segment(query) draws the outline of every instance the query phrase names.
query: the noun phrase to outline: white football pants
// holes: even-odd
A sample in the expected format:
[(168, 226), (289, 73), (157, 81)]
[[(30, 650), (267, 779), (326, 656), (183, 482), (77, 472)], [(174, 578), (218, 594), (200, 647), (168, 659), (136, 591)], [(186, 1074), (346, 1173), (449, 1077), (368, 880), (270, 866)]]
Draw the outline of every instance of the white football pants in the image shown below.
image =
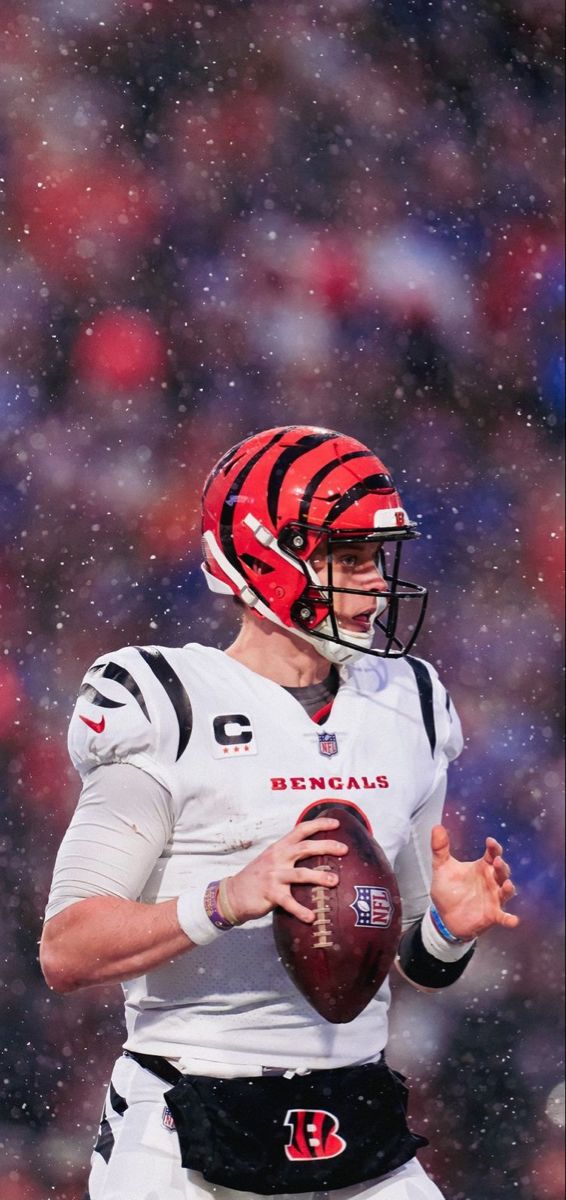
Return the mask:
[[(256, 1194), (242, 1192), (208, 1183), (201, 1174), (182, 1168), (177, 1135), (170, 1122), (162, 1094), (168, 1086), (133, 1060), (124, 1056), (116, 1062), (106, 1101), (98, 1149), (93, 1153), (87, 1200), (239, 1200), (258, 1199)], [(287, 1200), (355, 1200), (374, 1200), (443, 1200), (441, 1193), (415, 1159), (377, 1182), (367, 1182), (329, 1192), (303, 1193)]]

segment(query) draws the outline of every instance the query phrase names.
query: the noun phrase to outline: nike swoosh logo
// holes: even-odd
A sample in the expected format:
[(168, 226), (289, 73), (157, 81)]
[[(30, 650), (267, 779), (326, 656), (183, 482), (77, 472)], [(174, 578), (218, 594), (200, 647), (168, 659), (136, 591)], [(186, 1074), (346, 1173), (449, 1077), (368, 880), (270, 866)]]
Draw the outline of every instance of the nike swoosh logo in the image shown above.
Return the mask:
[(80, 715), (80, 719), (91, 729), (97, 734), (101, 734), (105, 729), (106, 724), (104, 715), (98, 723), (84, 716)]

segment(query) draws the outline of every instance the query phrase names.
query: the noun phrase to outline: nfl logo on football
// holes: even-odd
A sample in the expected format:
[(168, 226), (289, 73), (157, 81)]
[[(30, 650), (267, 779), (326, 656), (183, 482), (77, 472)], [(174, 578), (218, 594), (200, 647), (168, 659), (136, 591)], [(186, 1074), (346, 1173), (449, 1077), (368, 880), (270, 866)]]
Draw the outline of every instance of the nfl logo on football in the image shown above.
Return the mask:
[(356, 899), (350, 906), (356, 914), (356, 926), (371, 928), (389, 928), (393, 918), (393, 905), (389, 891), (385, 888), (365, 885), (361, 886), (355, 885)]
[(325, 756), (331, 757), (338, 753), (337, 734), (325, 732), (318, 734), (319, 742), (319, 752)]

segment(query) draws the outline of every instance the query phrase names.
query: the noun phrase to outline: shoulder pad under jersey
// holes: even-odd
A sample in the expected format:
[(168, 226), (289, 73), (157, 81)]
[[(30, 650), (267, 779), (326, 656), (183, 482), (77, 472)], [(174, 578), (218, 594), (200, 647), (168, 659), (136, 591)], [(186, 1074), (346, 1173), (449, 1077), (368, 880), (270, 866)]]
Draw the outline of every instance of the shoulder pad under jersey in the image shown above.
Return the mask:
[(68, 743), (71, 760), (82, 777), (100, 765), (115, 763), (129, 763), (138, 766), (171, 790), (171, 770), (187, 747), (192, 729), (192, 712), (189, 696), (168, 659), (166, 649), (132, 646), (101, 656), (87, 672), (82, 683), (70, 726)]
[(461, 753), (463, 746), (463, 736), (459, 718), (448, 692), (441, 682), (435, 668), (428, 662), (407, 654), (401, 661), (407, 663), (413, 673), (418, 693), (423, 723), (433, 758), (444, 755), (446, 760), (451, 761)]

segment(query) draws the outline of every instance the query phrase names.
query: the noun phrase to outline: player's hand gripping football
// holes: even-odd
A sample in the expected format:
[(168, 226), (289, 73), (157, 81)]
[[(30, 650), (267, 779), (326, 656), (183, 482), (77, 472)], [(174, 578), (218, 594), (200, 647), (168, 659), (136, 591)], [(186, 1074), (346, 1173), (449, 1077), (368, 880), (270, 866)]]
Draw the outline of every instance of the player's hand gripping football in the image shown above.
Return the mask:
[(225, 884), (230, 907), (240, 923), (263, 916), (279, 906), (306, 923), (311, 923), (315, 919), (313, 912), (296, 901), (291, 894), (291, 884), (311, 884), (317, 886), (334, 887), (338, 882), (338, 876), (324, 869), (309, 869), (297, 865), (301, 860), (316, 855), (344, 856), (347, 852), (347, 846), (329, 836), (328, 840), (308, 840), (317, 832), (324, 831), (331, 835), (339, 825), (339, 820), (332, 818), (320, 818), (300, 823), (287, 835), (270, 846), (238, 873), (227, 879)]
[(493, 837), (487, 837), (484, 857), (472, 862), (462, 862), (451, 856), (449, 834), (443, 826), (435, 826), (432, 832), (433, 874), (431, 893), (432, 900), (446, 926), (456, 936), (465, 940), (472, 940), (496, 924), (513, 929), (519, 924), (519, 918), (505, 911), (505, 906), (517, 893), (511, 878), (510, 868), (503, 858), (503, 848)]

